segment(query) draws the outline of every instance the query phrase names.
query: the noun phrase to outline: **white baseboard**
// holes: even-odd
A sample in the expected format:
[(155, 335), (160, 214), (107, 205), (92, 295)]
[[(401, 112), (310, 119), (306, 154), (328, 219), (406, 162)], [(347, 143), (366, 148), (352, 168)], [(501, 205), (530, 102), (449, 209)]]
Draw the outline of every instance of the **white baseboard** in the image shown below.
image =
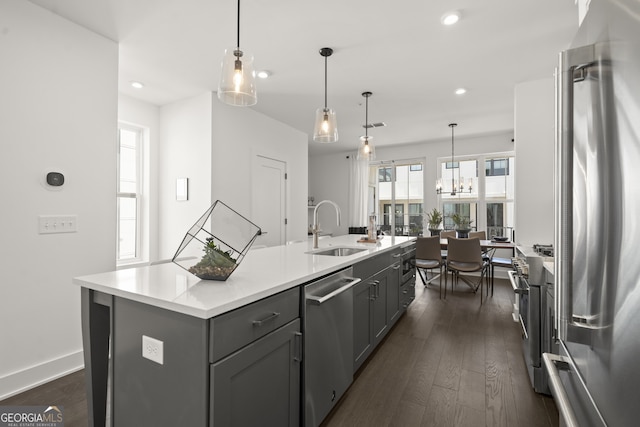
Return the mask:
[[(83, 351), (78, 351), (23, 370), (12, 373), (0, 378), (0, 401), (33, 388), (84, 368)], [(35, 402), (32, 404), (38, 404), (47, 405), (47, 402)]]

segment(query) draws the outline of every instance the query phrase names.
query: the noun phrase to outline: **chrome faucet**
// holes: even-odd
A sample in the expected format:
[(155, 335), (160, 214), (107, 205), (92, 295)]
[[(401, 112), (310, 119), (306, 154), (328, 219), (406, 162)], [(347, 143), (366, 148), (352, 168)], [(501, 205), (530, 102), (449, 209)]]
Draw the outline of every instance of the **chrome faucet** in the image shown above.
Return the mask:
[(318, 233), (320, 232), (318, 220), (318, 208), (323, 204), (328, 203), (333, 205), (336, 211), (337, 217), (337, 225), (340, 226), (341, 212), (339, 206), (335, 202), (328, 200), (322, 200), (315, 206), (314, 213), (314, 223), (312, 228), (313, 238), (313, 247), (314, 249), (318, 248)]

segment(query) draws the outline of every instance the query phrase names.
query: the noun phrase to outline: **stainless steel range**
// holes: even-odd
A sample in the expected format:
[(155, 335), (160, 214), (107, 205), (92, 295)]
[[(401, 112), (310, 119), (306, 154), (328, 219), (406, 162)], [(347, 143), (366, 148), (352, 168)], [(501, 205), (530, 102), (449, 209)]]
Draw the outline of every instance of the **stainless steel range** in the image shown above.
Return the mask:
[(535, 251), (529, 251), (525, 254), (518, 248), (518, 257), (512, 258), (514, 269), (508, 273), (515, 295), (515, 301), (513, 314), (514, 320), (518, 322), (521, 328), (523, 353), (531, 383), (535, 391), (539, 393), (550, 394), (546, 372), (543, 366), (542, 349), (548, 347), (543, 343), (542, 318), (546, 313), (546, 295), (547, 297), (543, 264), (545, 259)]

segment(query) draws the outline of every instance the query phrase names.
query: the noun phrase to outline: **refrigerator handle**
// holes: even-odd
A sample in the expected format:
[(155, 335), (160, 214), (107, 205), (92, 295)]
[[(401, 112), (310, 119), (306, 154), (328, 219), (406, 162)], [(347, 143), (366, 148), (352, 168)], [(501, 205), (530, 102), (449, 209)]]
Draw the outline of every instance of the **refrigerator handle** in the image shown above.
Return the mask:
[(562, 425), (569, 427), (579, 427), (578, 421), (572, 408), (566, 392), (560, 378), (556, 362), (564, 364), (568, 364), (568, 360), (564, 357), (559, 355), (548, 353), (543, 353), (543, 360), (549, 376), (550, 386), (561, 417), (566, 422)]
[(573, 316), (572, 264), (573, 232), (571, 219), (573, 210), (572, 196), (573, 176), (574, 125), (573, 121), (574, 107), (574, 82), (580, 81), (581, 69), (595, 62), (595, 45), (590, 45), (561, 52), (559, 56), (559, 66), (556, 72), (556, 103), (558, 107), (556, 111), (556, 160), (555, 164), (556, 174), (560, 182), (555, 196), (556, 212), (555, 220), (556, 230), (554, 245), (556, 254), (554, 268), (554, 274), (557, 289), (555, 301), (555, 310), (558, 314), (555, 319), (555, 328), (558, 332), (558, 338), (567, 339), (567, 325), (572, 322)]

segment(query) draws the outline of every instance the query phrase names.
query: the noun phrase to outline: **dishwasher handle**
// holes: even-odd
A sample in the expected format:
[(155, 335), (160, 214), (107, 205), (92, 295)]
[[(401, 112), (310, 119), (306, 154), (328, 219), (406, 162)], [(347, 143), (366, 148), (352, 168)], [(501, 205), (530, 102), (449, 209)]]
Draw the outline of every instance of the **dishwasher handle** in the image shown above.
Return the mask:
[(316, 305), (320, 305), (334, 297), (340, 294), (349, 289), (362, 280), (359, 278), (354, 278), (348, 277), (341, 280), (346, 282), (344, 285), (332, 291), (325, 295), (320, 296), (316, 295), (307, 295), (306, 300), (310, 303)]

